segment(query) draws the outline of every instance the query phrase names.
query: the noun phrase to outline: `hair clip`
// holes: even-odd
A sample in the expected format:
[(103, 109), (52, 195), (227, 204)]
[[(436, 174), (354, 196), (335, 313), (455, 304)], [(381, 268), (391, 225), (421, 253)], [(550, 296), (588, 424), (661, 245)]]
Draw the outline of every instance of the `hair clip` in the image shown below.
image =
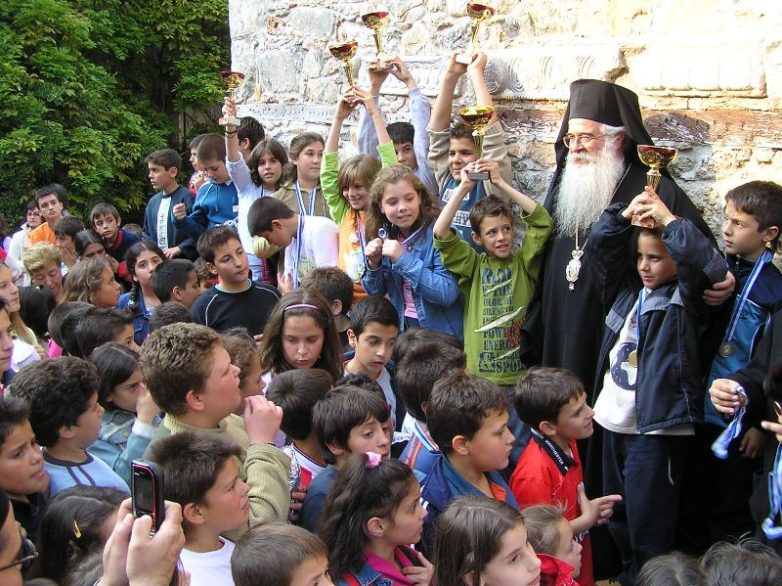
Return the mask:
[(76, 520), (74, 518), (73, 523), (73, 529), (74, 535), (76, 539), (80, 539), (82, 535)]
[(296, 309), (303, 308), (313, 309), (319, 312), (321, 312), (321, 310), (316, 306), (312, 304), (302, 303), (298, 303), (300, 304), (293, 304), (289, 306), (285, 307), (283, 311), (287, 311), (292, 309)]
[(366, 453), (367, 459), (366, 465), (365, 463), (366, 468), (375, 468), (379, 466), (382, 460), (382, 456), (379, 454), (371, 451)]

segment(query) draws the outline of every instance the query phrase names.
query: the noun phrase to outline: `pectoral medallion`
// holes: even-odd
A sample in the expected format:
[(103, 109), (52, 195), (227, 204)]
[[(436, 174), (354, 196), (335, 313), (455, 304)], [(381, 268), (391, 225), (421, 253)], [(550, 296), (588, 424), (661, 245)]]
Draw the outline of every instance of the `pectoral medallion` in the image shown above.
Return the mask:
[(580, 259), (581, 259), (584, 253), (583, 249), (577, 247), (571, 252), (572, 258), (567, 264), (565, 274), (567, 280), (569, 284), (568, 287), (570, 291), (574, 291), (576, 282), (578, 279), (582, 264)]

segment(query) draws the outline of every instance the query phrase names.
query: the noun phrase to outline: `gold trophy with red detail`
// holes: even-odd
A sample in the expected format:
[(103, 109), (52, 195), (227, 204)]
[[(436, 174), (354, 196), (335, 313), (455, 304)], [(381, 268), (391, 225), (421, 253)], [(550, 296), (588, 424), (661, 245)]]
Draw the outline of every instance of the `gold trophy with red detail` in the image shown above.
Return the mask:
[[(465, 125), (469, 127), (473, 132), (473, 137), (476, 149), (476, 156), (479, 160), (482, 155), (483, 138), (494, 113), (494, 107), (490, 106), (467, 106), (459, 109), (459, 115)], [(468, 173), (468, 178), (473, 181), (481, 181), (489, 179), (489, 173), (484, 171), (482, 172), (473, 171)]]
[[(228, 97), (233, 101), (235, 101), (235, 92), (242, 84), (245, 77), (245, 73), (234, 71), (221, 71), (220, 75), (228, 90)], [(219, 124), (222, 126), (238, 126), (241, 122), (239, 118), (235, 116), (224, 116), (219, 119)]]
[(387, 65), (383, 60), (382, 56), (383, 52), (383, 42), (382, 31), (387, 26), (389, 18), (389, 12), (384, 8), (377, 6), (372, 11), (365, 13), (361, 16), (363, 23), (373, 31), (376, 48), (376, 58), (375, 69), (379, 71), (384, 71), (388, 69)]
[[(678, 152), (676, 148), (651, 145), (638, 145), (637, 150), (638, 155), (641, 162), (650, 168), (647, 174), (647, 185), (656, 192), (662, 176), (660, 170), (666, 168), (676, 159)], [(637, 226), (648, 228), (654, 228), (654, 220), (650, 218), (641, 221), (634, 213), (631, 223)]]
[(356, 83), (353, 71), (352, 60), (356, 53), (358, 48), (358, 42), (355, 40), (349, 40), (329, 46), (329, 50), (332, 56), (342, 61), (343, 61), (345, 73), (348, 83), (352, 88)]
[(477, 50), (477, 35), (480, 28), (483, 23), (493, 17), (497, 10), (490, 5), (482, 3), (468, 2), (466, 8), (467, 14), (472, 20), (470, 44), (468, 53), (462, 53), (456, 56), (456, 61), (467, 66), (472, 62), (472, 57)]

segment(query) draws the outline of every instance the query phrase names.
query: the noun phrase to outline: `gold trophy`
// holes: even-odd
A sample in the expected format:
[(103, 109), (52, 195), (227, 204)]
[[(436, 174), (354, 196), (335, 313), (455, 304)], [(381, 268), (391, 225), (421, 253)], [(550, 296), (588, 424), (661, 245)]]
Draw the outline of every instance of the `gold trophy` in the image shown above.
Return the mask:
[[(647, 174), (647, 185), (656, 192), (660, 182), (661, 176), (660, 169), (663, 169), (670, 165), (676, 159), (678, 152), (676, 148), (651, 145), (638, 145), (637, 150), (640, 161), (650, 168)], [(654, 220), (650, 218), (642, 221), (634, 214), (631, 223), (634, 225), (649, 228), (654, 228)]]
[(348, 82), (351, 87), (356, 85), (352, 64), (352, 59), (356, 54), (358, 47), (358, 42), (355, 40), (349, 40), (329, 46), (329, 50), (332, 56), (342, 61), (343, 61), (345, 72)]
[(477, 34), (482, 23), (490, 19), (496, 13), (496, 9), (486, 4), (472, 2), (468, 2), (466, 8), (468, 16), (473, 20), (471, 31), (471, 37), (468, 53), (462, 53), (456, 56), (456, 62), (469, 66), (472, 60), (472, 55), (477, 51)]
[(366, 13), (361, 16), (362, 20), (365, 25), (373, 30), (376, 49), (376, 69), (380, 71), (384, 71), (388, 69), (387, 64), (382, 60), (383, 44), (382, 31), (388, 23), (389, 15), (388, 11), (378, 7), (375, 11)]
[[(233, 101), (235, 101), (235, 92), (242, 84), (245, 77), (245, 74), (241, 72), (231, 71), (221, 71), (220, 75), (226, 85), (228, 92), (227, 96)], [(239, 118), (235, 116), (224, 116), (219, 119), (219, 124), (222, 126), (227, 126), (229, 125), (238, 126), (241, 122)]]
[[(481, 159), (483, 142), (485, 131), (491, 120), (494, 112), (494, 107), (490, 106), (467, 106), (459, 109), (459, 115), (465, 125), (472, 129), (476, 150), (477, 159)], [(480, 181), (487, 180), (491, 177), (487, 171), (480, 172), (474, 171), (468, 173), (468, 178), (473, 181)]]

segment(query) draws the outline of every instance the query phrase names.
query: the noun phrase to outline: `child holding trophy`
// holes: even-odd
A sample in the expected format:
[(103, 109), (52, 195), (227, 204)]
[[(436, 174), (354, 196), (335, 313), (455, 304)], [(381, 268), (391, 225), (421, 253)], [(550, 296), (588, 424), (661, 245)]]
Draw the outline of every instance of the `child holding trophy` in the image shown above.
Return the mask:
[[(429, 161), (434, 170), (439, 186), (439, 198), (444, 207), (453, 196), (461, 181), (461, 169), (481, 158), (498, 162), (501, 177), (509, 184), (512, 180), (510, 163), (504, 139), (504, 132), (494, 111), (494, 104), (484, 78), (487, 56), (480, 52), (474, 54), (469, 66), (458, 62), (456, 54), (452, 54), (448, 62), (439, 93), (434, 106), (428, 131), (430, 144)], [(495, 195), (505, 201), (509, 198), (502, 190), (487, 180), (489, 175), (470, 177), (475, 183), (468, 197), (464, 198), (451, 224), (465, 242), (473, 244), (469, 219), (469, 213), (478, 201), (488, 195)], [(459, 79), (468, 72), (476, 94), (476, 107), (463, 108), (463, 121), (450, 126), (454, 92)]]
[[(339, 99), (334, 119), (327, 138), (321, 169), (321, 184), (324, 196), (332, 218), (339, 225), (339, 257), (338, 266), (350, 276), (354, 285), (354, 301), (367, 296), (360, 281), (365, 265), (364, 249), (366, 245), (365, 228), (365, 217), (369, 202), (369, 190), (381, 166), (391, 166), (397, 162), (393, 144), (386, 129), (384, 120), (374, 99), (369, 92), (356, 87), (349, 87)], [(375, 148), (381, 160), (368, 154), (356, 155), (339, 164), (338, 156), (339, 138), (343, 122), (360, 103), (364, 105), (366, 117), (372, 120), (377, 135), (382, 143)]]

